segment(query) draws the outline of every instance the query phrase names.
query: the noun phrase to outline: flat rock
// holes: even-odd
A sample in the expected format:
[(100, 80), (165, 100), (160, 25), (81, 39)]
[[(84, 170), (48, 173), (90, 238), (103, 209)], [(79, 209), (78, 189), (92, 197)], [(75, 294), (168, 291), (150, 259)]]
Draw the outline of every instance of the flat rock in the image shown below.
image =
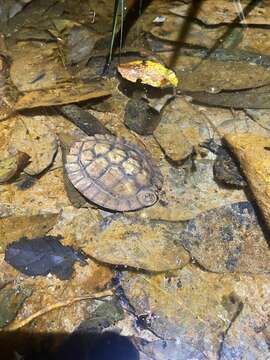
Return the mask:
[[(205, 0), (200, 6), (196, 15), (196, 18), (208, 25), (214, 25), (227, 23), (231, 24), (239, 15), (239, 10), (237, 6), (233, 3), (226, 0), (219, 0), (218, 2), (214, 2), (211, 0)], [(261, 6), (255, 6), (244, 19), (239, 19), (239, 23), (250, 24), (270, 24), (269, 22), (270, 10), (267, 6), (267, 4)], [(171, 13), (181, 16), (186, 16), (188, 8), (188, 4), (182, 1), (180, 3), (170, 9)]]
[(10, 141), (10, 147), (9, 145), (10, 152), (21, 151), (27, 153), (31, 158), (31, 163), (23, 170), (30, 175), (35, 175), (39, 174), (50, 166), (57, 151), (57, 141), (56, 137), (43, 120), (42, 118), (37, 115), (32, 117), (20, 116), (15, 125)]
[(132, 218), (127, 218), (123, 216), (114, 215), (103, 220), (97, 226), (93, 227), (92, 231), (88, 234), (89, 240), (84, 242), (83, 250), (101, 262), (132, 267), (152, 271), (165, 271), (180, 268), (187, 264), (190, 259), (189, 254), (183, 247), (176, 244), (177, 236), (183, 227), (182, 223), (175, 224), (175, 223), (156, 221), (148, 221), (136, 220)]
[(74, 209), (74, 206), (66, 206), (61, 212), (57, 223), (51, 231), (50, 230), (50, 235), (61, 235), (64, 239), (62, 244), (69, 245), (76, 244), (76, 247), (82, 247), (85, 241), (87, 241), (91, 235), (92, 227), (96, 225), (102, 220), (99, 209), (86, 208)]
[(252, 206), (249, 202), (241, 202), (210, 210), (199, 215), (188, 223), (187, 227), (180, 236), (180, 242), (203, 267), (210, 271), (222, 273), (231, 272), (260, 273), (270, 273), (270, 253), (267, 241), (259, 223), (255, 212)]
[(154, 132), (154, 136), (167, 156), (174, 162), (178, 162), (187, 158), (193, 151), (194, 147), (205, 140), (209, 137), (209, 132), (199, 112), (187, 101), (183, 98), (177, 97), (166, 106), (162, 114), (160, 123)]
[(63, 170), (59, 168), (52, 171), (48, 171), (31, 187), (24, 190), (19, 189), (15, 184), (5, 184), (1, 185), (1, 193), (0, 200), (1, 208), (0, 208), (2, 216), (13, 215), (34, 215), (44, 213), (57, 213), (65, 207), (70, 205), (70, 203), (65, 192), (63, 180)]
[(0, 328), (2, 328), (9, 324), (12, 320), (16, 317), (17, 313), (23, 304), (26, 299), (30, 296), (32, 292), (31, 288), (27, 287), (16, 288), (15, 286), (11, 287), (12, 286), (8, 286), (0, 291)]
[(231, 149), (235, 154), (239, 161), (248, 183), (257, 203), (261, 210), (269, 227), (270, 225), (270, 159), (270, 142), (269, 137), (264, 137), (251, 133), (249, 134), (226, 134), (225, 139)]
[(31, 238), (45, 235), (50, 229), (52, 229), (56, 222), (59, 214), (40, 214), (42, 215), (22, 216), (12, 216), (0, 219), (0, 232), (1, 236), (0, 239), (0, 251), (4, 251), (5, 247), (10, 243), (23, 237)]
[[(142, 209), (135, 214), (143, 218), (147, 218), (174, 221), (180, 221), (193, 219), (197, 215), (210, 209), (220, 207), (220, 206), (246, 200), (245, 193), (241, 190), (220, 187), (213, 178), (213, 168), (214, 160), (202, 159), (194, 162), (195, 168), (193, 171), (187, 167), (181, 167), (177, 168), (171, 165), (164, 159), (160, 164), (160, 169), (164, 177), (164, 184), (160, 196), (160, 201), (150, 208)], [(134, 217), (134, 214), (129, 215)]]
[[(258, 65), (254, 66), (254, 65), (244, 61), (232, 62), (218, 61), (210, 59), (207, 59), (193, 71), (187, 74), (182, 75), (180, 87), (182, 91), (199, 92), (207, 92), (206, 96), (213, 97), (218, 96), (218, 93), (225, 89), (232, 98), (232, 100), (234, 95), (234, 107), (239, 108), (243, 107), (239, 95), (241, 96), (241, 92), (234, 94), (229, 92), (231, 90), (237, 90), (254, 88), (269, 84), (270, 75), (266, 67)], [(200, 101), (200, 99), (194, 96), (194, 99)], [(214, 106), (219, 104), (212, 103)], [(224, 95), (226, 98), (226, 93)]]
[[(200, 24), (195, 22), (190, 19), (189, 22), (189, 30), (184, 39), (185, 43), (191, 45), (195, 45), (210, 48), (214, 45), (218, 38), (223, 34), (225, 30), (224, 26), (209, 28), (204, 27)], [(166, 14), (166, 19), (162, 26), (156, 26), (156, 24), (152, 24), (152, 28), (150, 31), (152, 35), (162, 40), (175, 42), (179, 41), (179, 31), (183, 31), (186, 21), (185, 17), (181, 17), (170, 14)], [(149, 32), (149, 29), (146, 30)]]
[[(183, 269), (173, 272), (170, 276), (162, 274), (153, 276), (125, 272), (122, 281), (122, 285), (130, 303), (134, 308), (137, 314), (147, 314), (149, 318), (149, 328), (156, 334), (165, 340), (175, 341), (181, 344), (186, 356), (178, 359), (194, 359), (194, 353), (197, 359), (217, 359), (221, 348), (224, 335), (235, 324), (239, 335), (242, 330), (242, 336), (235, 340), (234, 347), (236, 353), (242, 349), (250, 349), (257, 346), (254, 340), (244, 334), (255, 329), (257, 324), (267, 325), (267, 311), (269, 314), (269, 275), (257, 275), (256, 278), (243, 275), (239, 276), (209, 273), (202, 270), (192, 265), (187, 265)], [(250, 319), (246, 329), (243, 324), (239, 327), (236, 321), (238, 316), (246, 306)], [(266, 352), (266, 338), (263, 343), (262, 355)], [(232, 357), (229, 359), (239, 359), (239, 357)], [(260, 353), (256, 348), (255, 353)], [(240, 342), (244, 339), (245, 343)]]

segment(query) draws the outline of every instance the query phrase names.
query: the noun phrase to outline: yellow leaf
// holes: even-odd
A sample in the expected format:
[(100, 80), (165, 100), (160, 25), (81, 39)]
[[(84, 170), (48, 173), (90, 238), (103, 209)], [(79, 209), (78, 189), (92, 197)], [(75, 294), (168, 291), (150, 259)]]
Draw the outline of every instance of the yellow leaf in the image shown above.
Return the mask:
[(161, 64), (150, 60), (144, 61), (140, 60), (136, 60), (125, 64), (121, 64), (118, 66), (118, 70), (122, 76), (124, 78), (132, 82), (139, 80), (144, 84), (150, 85), (154, 87), (158, 87), (160, 88), (167, 87), (171, 86), (176, 87), (178, 83), (178, 80), (174, 72)]

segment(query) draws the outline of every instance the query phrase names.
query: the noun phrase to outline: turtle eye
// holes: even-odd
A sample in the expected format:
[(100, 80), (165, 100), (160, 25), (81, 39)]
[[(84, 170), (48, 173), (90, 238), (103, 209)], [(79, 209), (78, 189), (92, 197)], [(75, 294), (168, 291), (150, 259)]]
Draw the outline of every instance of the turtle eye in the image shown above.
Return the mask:
[(155, 192), (150, 190), (141, 190), (137, 195), (139, 202), (145, 206), (149, 206), (154, 204), (157, 200), (158, 198)]

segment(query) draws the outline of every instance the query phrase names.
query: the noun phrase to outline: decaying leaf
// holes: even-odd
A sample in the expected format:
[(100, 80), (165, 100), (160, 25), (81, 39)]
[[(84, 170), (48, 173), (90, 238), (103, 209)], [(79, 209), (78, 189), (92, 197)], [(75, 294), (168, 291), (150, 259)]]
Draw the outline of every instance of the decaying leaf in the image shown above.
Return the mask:
[(30, 175), (35, 175), (39, 174), (47, 168), (52, 162), (57, 150), (57, 141), (56, 137), (42, 119), (38, 116), (29, 117), (21, 116), (16, 123), (10, 141), (10, 152), (19, 151), (23, 151), (31, 156), (31, 163), (23, 170)]
[(18, 151), (16, 155), (10, 156), (2, 160), (0, 160), (0, 183), (2, 183), (6, 182), (10, 180), (16, 175), (20, 173), (28, 163), (30, 158), (30, 156), (24, 152)]
[(174, 72), (163, 65), (159, 63), (150, 60), (144, 61), (140, 60), (136, 60), (125, 64), (121, 64), (118, 66), (118, 70), (122, 76), (124, 78), (132, 82), (139, 80), (144, 84), (150, 85), (154, 87), (162, 88), (171, 86), (176, 87), (178, 84), (178, 80)]
[(45, 276), (49, 273), (55, 274), (59, 279), (64, 280), (68, 279), (72, 276), (74, 261), (79, 261), (81, 265), (87, 265), (86, 257), (82, 252), (74, 250), (72, 247), (62, 245), (60, 241), (61, 236), (46, 236), (42, 237), (38, 237), (33, 239), (23, 238), (10, 244), (6, 249), (5, 254), (5, 261), (23, 273), (29, 276), (36, 276), (41, 275)]
[(1, 236), (0, 239), (0, 251), (4, 251), (5, 247), (11, 242), (22, 237), (27, 237), (32, 238), (44, 236), (50, 229), (52, 229), (56, 222), (59, 214), (39, 214), (41, 215), (25, 216), (12, 216), (0, 219), (0, 232)]

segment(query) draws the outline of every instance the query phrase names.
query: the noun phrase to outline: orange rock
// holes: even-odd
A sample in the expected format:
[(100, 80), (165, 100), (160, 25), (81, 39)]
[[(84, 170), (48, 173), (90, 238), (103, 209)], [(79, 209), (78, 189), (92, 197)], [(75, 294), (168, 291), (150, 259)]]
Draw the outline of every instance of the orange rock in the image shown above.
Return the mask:
[(264, 137), (250, 133), (246, 133), (244, 134), (229, 134), (225, 135), (225, 139), (228, 144), (239, 160), (242, 169), (246, 177), (251, 190), (264, 216), (266, 223), (270, 228), (270, 138)]

